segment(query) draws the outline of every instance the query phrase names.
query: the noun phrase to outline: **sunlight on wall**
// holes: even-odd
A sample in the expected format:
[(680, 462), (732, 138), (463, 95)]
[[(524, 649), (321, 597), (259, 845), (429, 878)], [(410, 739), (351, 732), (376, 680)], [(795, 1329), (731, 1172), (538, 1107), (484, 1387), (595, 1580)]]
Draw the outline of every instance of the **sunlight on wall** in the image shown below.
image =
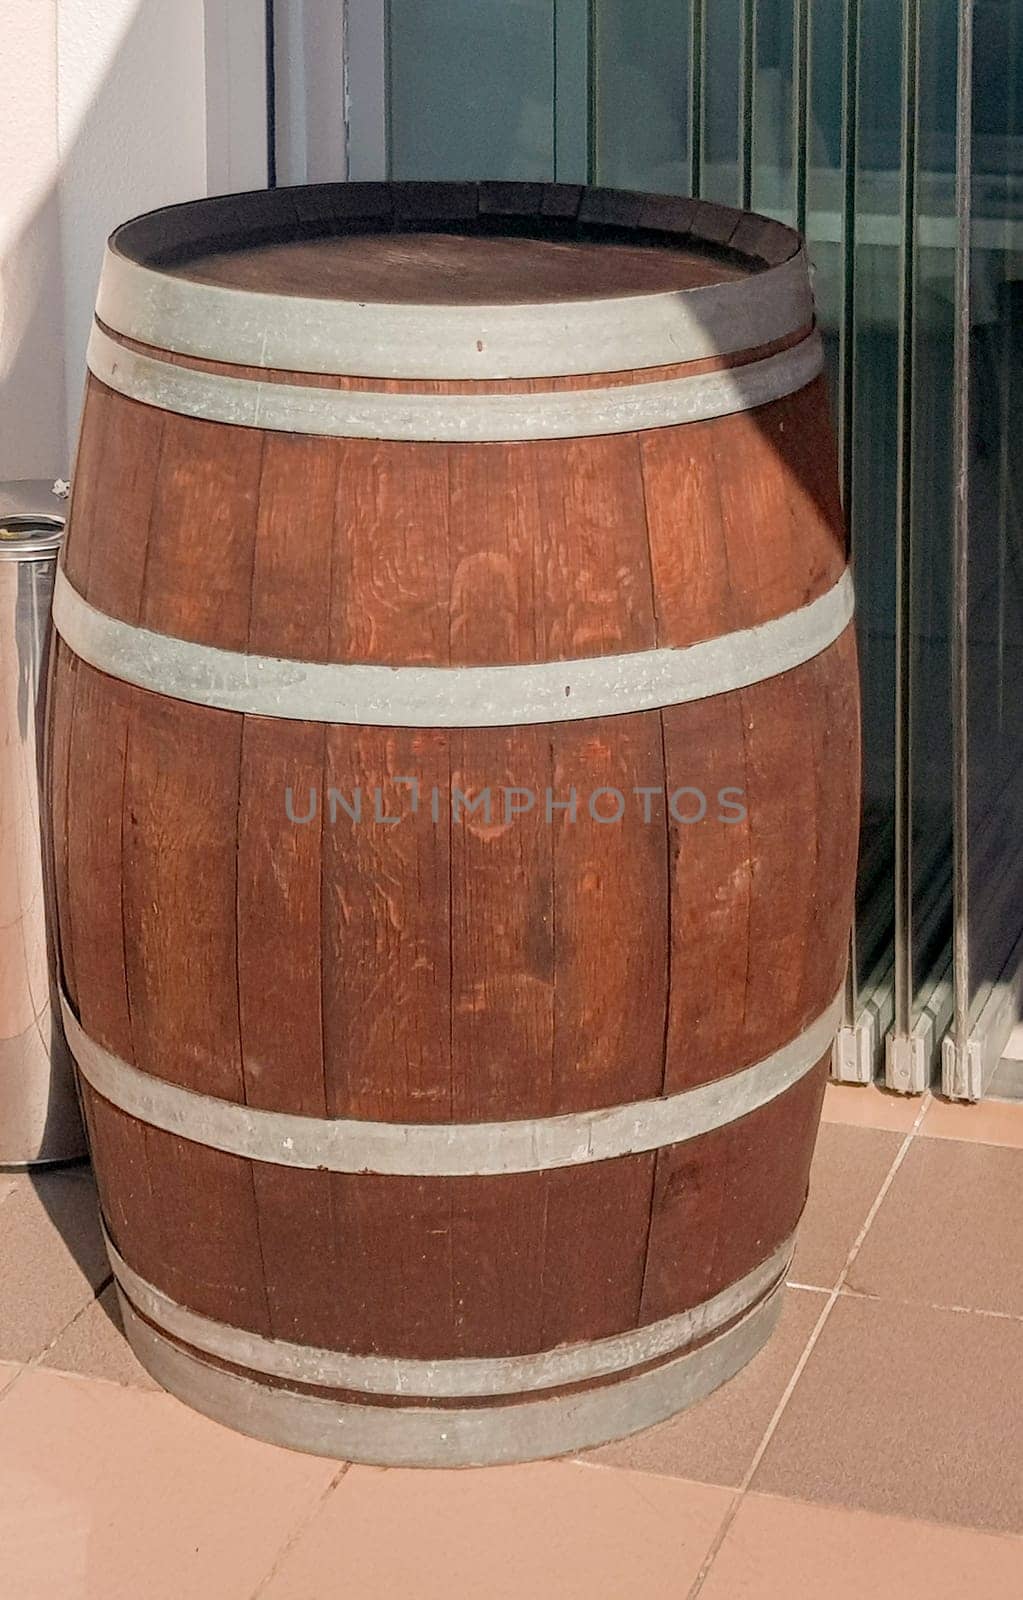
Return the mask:
[(59, 206), (65, 285), (67, 408), (70, 427), (75, 428), (84, 371), (84, 355), (104, 241), (113, 225), (138, 212), (201, 194), (206, 191), (205, 40), (203, 0), (69, 0), (57, 0), (57, 124), (60, 159)]
[(10, 111), (0, 146), (0, 192), (4, 194), (0, 238), (0, 478), (65, 475), (69, 467), (84, 381), (84, 356), (104, 242), (113, 226), (138, 212), (207, 192), (207, 11), (224, 0), (9, 0), (4, 9), (5, 48), (0, 56), (0, 91)]
[(9, 0), (4, 13), (5, 48), (0, 53), (0, 98), (14, 113), (6, 118), (0, 151), (0, 389), (0, 478), (56, 475), (65, 460), (64, 432), (63, 325), (59, 220), (52, 188), (57, 159), (55, 31), (57, 0)]

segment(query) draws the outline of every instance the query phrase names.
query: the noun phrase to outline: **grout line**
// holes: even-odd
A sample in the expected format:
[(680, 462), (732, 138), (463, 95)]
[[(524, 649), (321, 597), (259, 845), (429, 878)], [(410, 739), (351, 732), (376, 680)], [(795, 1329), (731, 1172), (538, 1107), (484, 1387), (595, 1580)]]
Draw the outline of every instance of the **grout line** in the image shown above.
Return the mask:
[[(14, 1389), (26, 1372), (39, 1368), (45, 1358), (60, 1340), (87, 1312), (113, 1282), (113, 1273), (109, 1271), (95, 1286), (86, 1277), (90, 1290), (90, 1296), (59, 1328), (48, 1343), (26, 1360), (19, 1358), (7, 1358), (0, 1354), (0, 1359), (18, 1367), (18, 1373), (0, 1393), (0, 1403)], [(71, 1376), (91, 1377), (95, 1375), (68, 1372), (64, 1369), (52, 1369)], [(54, 1176), (63, 1176), (66, 1170), (77, 1171), (79, 1167), (68, 1169), (58, 1169)], [(8, 1191), (0, 1195), (0, 1205), (9, 1197)], [(73, 1256), (69, 1246), (62, 1240), (66, 1249)], [(54, 1223), (54, 1230), (60, 1237), (60, 1231)], [(79, 1267), (83, 1277), (86, 1276), (83, 1269)], [(32, 1175), (30, 1171), (27, 1175), (32, 1181)]]
[(0, 1406), (4, 1401), (19, 1382), (25, 1369), (23, 1363), (5, 1359), (2, 1364), (18, 1368), (14, 1375), (0, 1390)]
[(1023, 1312), (1002, 1311), (989, 1307), (944, 1302), (857, 1289), (845, 1283), (833, 1291), (816, 1286), (787, 1281), (786, 1287), (808, 1293), (836, 1295), (839, 1299), (862, 1300), (894, 1306), (923, 1308), (949, 1314), (963, 1314), (1023, 1324)]
[(908, 1132), (908, 1136), (910, 1139), (922, 1136), (920, 1131), (927, 1114), (934, 1101), (933, 1092), (928, 1088), (921, 1097), (920, 1107), (912, 1125)]
[(821, 1335), (828, 1319), (843, 1290), (846, 1279), (902, 1163), (909, 1151), (930, 1099), (929, 1094), (924, 1096), (920, 1110), (911, 1128), (905, 1135), (882, 1182), (864, 1221), (848, 1253), (844, 1264), (780, 1398), (759, 1444), (725, 1514), (698, 1573), (686, 1596), (686, 1600), (696, 1600), (703, 1588), (714, 1561), (738, 1514), (742, 1501), (779, 1425), (791, 1397)]
[(836, 1088), (862, 1090), (866, 1095), (896, 1101), (901, 1105), (912, 1099), (918, 1100), (919, 1107), (911, 1127), (907, 1129), (851, 1118), (829, 1116), (826, 1111), (822, 1111), (821, 1126), (835, 1126), (860, 1128), (866, 1131), (901, 1134), (911, 1133), (916, 1137), (925, 1113), (934, 1102), (934, 1094), (929, 1088), (918, 1096), (905, 1096), (881, 1089), (875, 1084), (866, 1085), (834, 1084)]
[[(23, 1364), (24, 1370), (32, 1370), (40, 1366), (44, 1359), (68, 1331), (89, 1311), (91, 1307), (114, 1281), (112, 1271), (93, 1289), (92, 1295), (61, 1327), (48, 1344)], [(78, 1374), (73, 1372), (67, 1375), (88, 1377), (90, 1374)]]
[[(861, 1091), (868, 1096), (902, 1100), (919, 1098), (920, 1109), (910, 1131), (917, 1137), (948, 1143), (976, 1144), (1009, 1149), (1020, 1149), (1022, 1145), (993, 1137), (989, 1138), (943, 1131), (935, 1133), (922, 1127), (923, 1115), (933, 1107), (953, 1108), (967, 1117), (978, 1106), (1023, 1107), (1023, 1100), (1000, 1100), (994, 1097), (987, 1097), (978, 1103), (954, 1102), (938, 1097), (931, 1088), (918, 1097), (893, 1095), (874, 1084), (867, 1085), (835, 1084), (828, 1087)], [(824, 1111), (821, 1118), (821, 1126), (857, 1127), (876, 1132), (902, 1133), (904, 1129), (887, 1127), (883, 1124), (832, 1115)]]
[(279, 1572), (283, 1563), (312, 1524), (333, 1492), (350, 1468), (351, 1463), (343, 1462), (317, 1498), (308, 1515), (298, 1521), (277, 1552), (270, 1567), (250, 1596), (250, 1600), (259, 1600), (259, 1596), (265, 1594), (267, 1587)]
[(871, 1293), (843, 1286), (839, 1293), (842, 1298), (868, 1300), (901, 1307), (917, 1307), (949, 1314), (959, 1314), (982, 1317), (1016, 1323), (1023, 1323), (1023, 1313), (1000, 1311), (990, 1308), (951, 1303), (936, 1302), (923, 1299), (902, 1297), (885, 1294)]

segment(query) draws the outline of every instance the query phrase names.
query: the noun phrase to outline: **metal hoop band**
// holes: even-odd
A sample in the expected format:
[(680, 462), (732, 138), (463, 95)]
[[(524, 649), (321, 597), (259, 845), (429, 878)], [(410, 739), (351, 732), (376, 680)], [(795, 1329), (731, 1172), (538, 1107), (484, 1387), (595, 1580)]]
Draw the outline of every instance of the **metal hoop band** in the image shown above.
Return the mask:
[(410, 727), (475, 727), (541, 724), (639, 712), (710, 697), (763, 681), (807, 662), (834, 643), (850, 622), (855, 605), (850, 573), (809, 605), (769, 622), (679, 649), (659, 649), (606, 657), (511, 666), (455, 667), (400, 667), (339, 663), (311, 663), (237, 652), (176, 638), (112, 618), (91, 606), (58, 571), (53, 600), (54, 625), (68, 647), (85, 662), (108, 675), (172, 698), (252, 715), (328, 723)]
[(408, 1124), (351, 1119), (328, 1119), (264, 1110), (198, 1093), (142, 1071), (109, 1052), (86, 1035), (64, 995), (60, 996), (68, 1042), (83, 1077), (97, 1094), (135, 1119), (196, 1143), (264, 1163), (339, 1172), (430, 1176), (481, 1176), (555, 1169), (641, 1153), (684, 1142), (751, 1113), (800, 1081), (830, 1049), (843, 1010), (842, 990), (825, 1012), (795, 1039), (752, 1066), (676, 1094), (598, 1110), (503, 1122), (451, 1124)]
[(129, 1268), (104, 1230), (108, 1256), (119, 1287), (132, 1306), (158, 1328), (203, 1353), (259, 1373), (313, 1386), (416, 1399), (513, 1395), (595, 1380), (678, 1354), (748, 1311), (787, 1272), (794, 1241), (790, 1238), (749, 1273), (707, 1301), (660, 1321), (606, 1338), (527, 1355), (501, 1358), (417, 1360), (358, 1355), (276, 1340), (204, 1317), (173, 1300)]
[(611, 1385), (518, 1403), (476, 1408), (385, 1407), (337, 1401), (284, 1388), (273, 1388), (215, 1367), (172, 1343), (139, 1317), (121, 1290), (119, 1295), (127, 1337), (138, 1359), (162, 1386), (199, 1411), (245, 1434), (295, 1449), (345, 1460), (395, 1466), (448, 1467), (505, 1463), (560, 1455), (645, 1429), (694, 1404), (737, 1373), (767, 1341), (779, 1317), (782, 1283), (726, 1332), (670, 1362)]
[(682, 291), (543, 303), (458, 306), (352, 302), (246, 291), (199, 282), (148, 267), (108, 246), (103, 266), (97, 306), (98, 318), (122, 335), (169, 351), (244, 366), (386, 378), (472, 379), (565, 376), (646, 368), (754, 349), (796, 332), (813, 318), (813, 302), (806, 258), (801, 249), (782, 264), (737, 280)]
[(722, 371), (597, 389), (535, 394), (431, 395), (356, 391), (261, 381), (179, 366), (128, 348), (94, 325), (88, 346), (87, 361), (93, 376), (116, 392), (155, 408), (223, 424), (318, 436), (413, 441), (472, 442), (575, 438), (659, 428), (710, 419), (760, 407), (805, 387), (823, 371), (823, 344), (817, 332), (781, 353)]

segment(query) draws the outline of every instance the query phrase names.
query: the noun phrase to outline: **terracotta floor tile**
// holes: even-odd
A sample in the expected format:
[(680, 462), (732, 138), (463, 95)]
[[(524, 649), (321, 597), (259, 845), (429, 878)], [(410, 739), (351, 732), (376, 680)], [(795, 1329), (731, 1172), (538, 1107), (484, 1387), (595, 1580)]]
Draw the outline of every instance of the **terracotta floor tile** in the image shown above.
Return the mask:
[(778, 1326), (767, 1346), (741, 1373), (701, 1403), (673, 1419), (630, 1438), (586, 1452), (579, 1458), (620, 1467), (734, 1486), (741, 1482), (826, 1300), (822, 1293), (790, 1289), (786, 1293)]
[(798, 1498), (1008, 1532), (1023, 1531), (1023, 1339), (1023, 1324), (1012, 1320), (844, 1295), (837, 1300), (753, 1479), (752, 1488)]
[(731, 1500), (731, 1492), (699, 1484), (565, 1462), (443, 1473), (351, 1468), (288, 1554), (258, 1600), (500, 1600), (681, 1600), (696, 1575)]
[(910, 1131), (921, 1109), (922, 1098), (898, 1095), (871, 1085), (853, 1085), (828, 1083), (825, 1093), (822, 1115), (823, 1122), (851, 1125), (905, 1133)]
[(29, 1360), (42, 1352), (93, 1297), (94, 1292), (110, 1273), (99, 1229), (95, 1189), (88, 1169), (81, 1168), (18, 1178), (16, 1190), (0, 1208), (0, 1259), (3, 1263), (3, 1291), (0, 1295), (0, 1358)]
[(810, 1176), (809, 1197), (797, 1238), (796, 1253), (789, 1275), (792, 1282), (804, 1286), (831, 1288), (838, 1279), (850, 1251), (903, 1141), (897, 1133), (854, 1126), (823, 1124), (820, 1130)]
[(42, 1366), (157, 1392), (159, 1387), (138, 1362), (125, 1339), (115, 1289), (110, 1284), (98, 1299), (94, 1299), (67, 1327), (43, 1359)]
[(919, 1300), (932, 1305), (959, 1306), (1023, 1317), (1023, 1151), (937, 1139), (915, 1140), (897, 1173), (848, 1278), (850, 1288), (894, 1299)]
[(933, 1100), (928, 1108), (920, 1129), (921, 1134), (931, 1137), (981, 1143), (1023, 1149), (1023, 1104), (990, 1100), (972, 1105)]
[(747, 1495), (714, 1561), (699, 1600), (867, 1600), (1012, 1600), (1023, 1591), (1023, 1541), (1010, 1537), (758, 1495)]
[(37, 1369), (25, 1374), (0, 1403), (0, 1455), (5, 1467), (0, 1519), (4, 1590), (15, 1600), (214, 1600), (248, 1600), (288, 1538), (306, 1516), (310, 1516), (337, 1469), (337, 1464), (281, 1451), (231, 1433), (162, 1394), (146, 1394), (109, 1384)]

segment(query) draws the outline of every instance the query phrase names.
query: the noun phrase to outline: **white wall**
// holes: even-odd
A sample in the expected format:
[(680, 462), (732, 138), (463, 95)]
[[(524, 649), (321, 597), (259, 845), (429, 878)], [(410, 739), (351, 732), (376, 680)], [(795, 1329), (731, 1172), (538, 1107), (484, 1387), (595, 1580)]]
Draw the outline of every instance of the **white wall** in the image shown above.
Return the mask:
[(206, 100), (203, 0), (57, 0), (57, 119), (60, 166), (58, 188), (64, 282), (67, 406), (69, 424), (76, 418), (84, 372), (84, 356), (105, 238), (118, 221), (144, 210), (206, 192)]
[(0, 51), (0, 102), (7, 108), (0, 148), (0, 474), (0, 478), (56, 475), (66, 459), (63, 354), (63, 307), (60, 226), (53, 181), (58, 162), (56, 66), (57, 0), (6, 0), (3, 22), (3, 47)]
[(263, 6), (256, 0), (5, 0), (0, 85), (7, 114), (0, 149), (0, 192), (5, 196), (0, 234), (0, 478), (62, 475), (68, 471), (84, 379), (84, 355), (105, 237), (117, 223), (139, 212), (208, 192), (253, 186), (265, 181)]

